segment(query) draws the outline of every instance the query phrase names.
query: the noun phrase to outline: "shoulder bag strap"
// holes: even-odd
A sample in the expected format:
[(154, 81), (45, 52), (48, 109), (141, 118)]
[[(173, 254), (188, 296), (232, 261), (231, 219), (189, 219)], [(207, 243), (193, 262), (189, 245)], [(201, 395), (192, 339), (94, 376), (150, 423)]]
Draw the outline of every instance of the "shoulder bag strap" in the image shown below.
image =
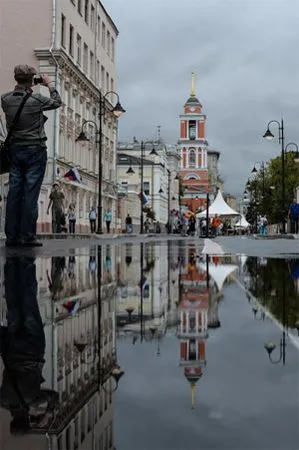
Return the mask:
[(21, 102), (15, 115), (10, 128), (7, 134), (5, 141), (5, 143), (8, 143), (14, 129), (19, 120), (21, 114), (26, 102), (31, 95), (33, 93), (30, 91), (28, 91), (24, 96)]

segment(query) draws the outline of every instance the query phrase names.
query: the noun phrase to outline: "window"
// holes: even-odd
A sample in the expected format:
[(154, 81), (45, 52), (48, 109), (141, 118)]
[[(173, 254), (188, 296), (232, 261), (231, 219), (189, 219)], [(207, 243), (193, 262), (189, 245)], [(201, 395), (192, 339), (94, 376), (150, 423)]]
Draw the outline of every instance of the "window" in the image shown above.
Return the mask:
[(101, 27), (101, 23), (100, 16), (97, 16), (97, 36), (98, 42), (100, 42), (101, 34), (100, 35)]
[(77, 9), (79, 14), (82, 15), (82, 0), (77, 0)]
[(93, 79), (94, 79), (94, 53), (92, 52), (90, 52), (90, 78)]
[(189, 151), (189, 165), (190, 169), (191, 167), (195, 167), (196, 165), (196, 157), (195, 152), (193, 149)]
[(93, 5), (91, 5), (90, 22), (90, 27), (92, 31), (95, 31), (95, 9)]
[(146, 195), (150, 195), (150, 182), (147, 181), (143, 183), (143, 190), (145, 194)]
[(89, 24), (89, 0), (85, 0), (84, 13), (84, 19), (87, 25)]
[(110, 90), (113, 91), (114, 91), (114, 82), (113, 78), (111, 78), (110, 83)]
[(105, 70), (104, 66), (101, 66), (101, 86), (102, 90), (104, 89), (105, 77)]
[(114, 63), (115, 55), (115, 41), (112, 37), (111, 40), (111, 58)]
[(69, 53), (72, 57), (73, 56), (74, 44), (74, 28), (70, 23), (69, 32)]
[(88, 47), (86, 43), (84, 43), (83, 56), (83, 69), (85, 73), (86, 75), (88, 71)]
[(97, 60), (96, 67), (96, 83), (99, 87), (100, 81), (100, 64), (99, 60)]
[(77, 62), (80, 66), (81, 65), (81, 61), (82, 41), (81, 37), (78, 33), (77, 36), (77, 42), (76, 40), (77, 46)]
[(105, 89), (107, 93), (109, 90), (109, 74), (107, 71), (106, 76), (106, 88)]
[(64, 47), (65, 47), (65, 29), (66, 19), (64, 15), (62, 13), (61, 18), (61, 46)]
[(102, 23), (102, 47), (105, 48), (106, 44), (105, 39), (106, 41), (106, 27), (104, 23)]
[(194, 120), (189, 120), (189, 139), (191, 140), (195, 140), (196, 138), (196, 121)]
[(107, 29), (107, 53), (109, 57), (110, 55), (110, 33)]

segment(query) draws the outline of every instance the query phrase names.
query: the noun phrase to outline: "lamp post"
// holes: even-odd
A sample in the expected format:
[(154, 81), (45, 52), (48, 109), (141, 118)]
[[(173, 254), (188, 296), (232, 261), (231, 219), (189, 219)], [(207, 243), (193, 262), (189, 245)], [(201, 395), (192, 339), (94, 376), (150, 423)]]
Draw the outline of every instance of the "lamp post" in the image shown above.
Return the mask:
[(284, 126), (283, 117), (280, 122), (276, 120), (272, 120), (268, 122), (267, 129), (263, 137), (268, 140), (273, 140), (274, 136), (270, 130), (270, 126), (272, 123), (276, 123), (278, 127), (278, 132), (279, 143), (281, 143), (281, 156), (282, 178), (282, 189), (281, 193), (282, 209), (282, 233), (284, 234), (286, 233), (285, 210), (285, 159), (284, 136)]
[[(97, 317), (98, 325), (97, 323), (98, 333), (98, 368), (99, 378), (98, 382), (99, 386), (99, 390), (102, 389), (106, 392), (111, 393), (115, 391), (118, 387), (119, 379), (124, 375), (124, 371), (120, 367), (114, 360), (114, 367), (108, 367), (107, 374), (105, 371), (105, 367), (103, 364), (102, 356), (101, 352), (102, 348), (102, 288), (102, 246), (98, 244), (97, 249), (97, 257), (98, 261), (97, 268)], [(104, 385), (106, 378), (106, 374), (112, 377), (116, 385), (109, 391)], [(116, 357), (116, 351), (115, 353), (115, 359)]]
[[(102, 219), (102, 180), (103, 172), (102, 157), (103, 129), (103, 118), (106, 111), (111, 112), (115, 118), (119, 118), (125, 111), (121, 105), (119, 100), (119, 96), (116, 92), (112, 91), (108, 91), (104, 96), (100, 90), (99, 109), (99, 128), (95, 121), (91, 120), (84, 121), (82, 125), (81, 131), (79, 135), (76, 140), (76, 142), (85, 142), (89, 141), (89, 139), (84, 131), (87, 124), (92, 124), (96, 131), (97, 141), (99, 154), (98, 177), (98, 213), (97, 234), (103, 234)], [(117, 97), (116, 105), (111, 109), (106, 109), (106, 100), (108, 95), (113, 94)]]
[(264, 217), (265, 213), (265, 165), (264, 161), (256, 161), (252, 170), (251, 173), (257, 173), (258, 171), (256, 167), (258, 165), (259, 165), (261, 170), (262, 170), (262, 196), (263, 214)]
[(274, 343), (270, 342), (265, 343), (264, 347), (268, 353), (269, 359), (270, 360), (272, 364), (277, 364), (281, 362), (282, 360), (283, 365), (285, 365), (286, 359), (286, 333), (285, 329), (286, 325), (286, 276), (284, 271), (283, 275), (282, 280), (282, 301), (283, 305), (282, 318), (283, 331), (282, 336), (280, 340), (280, 350), (279, 357), (277, 360), (273, 360), (271, 356), (271, 355), (274, 349), (275, 351), (276, 346)]

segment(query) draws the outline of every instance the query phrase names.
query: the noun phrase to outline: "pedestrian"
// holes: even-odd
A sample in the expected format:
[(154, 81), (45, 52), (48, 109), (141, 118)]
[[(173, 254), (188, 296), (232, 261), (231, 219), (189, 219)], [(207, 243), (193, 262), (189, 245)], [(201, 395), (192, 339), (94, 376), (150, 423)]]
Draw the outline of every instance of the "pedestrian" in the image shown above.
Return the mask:
[(146, 233), (148, 233), (149, 232), (150, 222), (148, 218), (147, 218), (144, 223), (145, 234)]
[(90, 229), (91, 233), (95, 233), (96, 231), (96, 224), (97, 214), (94, 206), (92, 206), (89, 213)]
[(105, 213), (105, 216), (106, 228), (108, 235), (110, 232), (110, 228), (112, 216), (111, 212), (108, 208)]
[(2, 231), (2, 220), (3, 210), (3, 206), (2, 195), (0, 195), (0, 231)]
[(130, 215), (131, 214), (127, 214), (126, 221), (125, 220), (126, 226), (126, 232), (129, 234), (133, 233), (132, 232), (132, 219)]
[(69, 229), (69, 233), (71, 234), (75, 234), (76, 221), (76, 217), (75, 206), (74, 204), (70, 204), (69, 207), (68, 213)]
[(290, 220), (291, 229), (290, 232), (296, 234), (298, 234), (299, 232), (299, 203), (296, 202), (296, 199), (294, 199), (292, 203), (291, 203), (289, 207), (288, 216)]
[[(36, 78), (37, 70), (27, 65), (19, 65), (14, 68), (14, 77), (17, 83), (14, 90), (1, 96), (1, 105), (5, 115), (9, 139), (8, 138), (9, 160), (10, 164), (9, 189), (7, 200), (5, 229), (6, 239), (6, 246), (11, 247), (21, 246), (32, 247), (43, 246), (36, 238), (36, 225), (38, 217), (38, 199), (46, 168), (47, 158), (47, 149), (46, 144), (47, 138), (45, 133), (44, 124), (47, 119), (43, 112), (59, 108), (62, 103), (61, 99), (50, 77), (46, 74)], [(33, 85), (39, 83), (49, 88), (50, 97), (46, 97), (32, 90)]]
[(52, 189), (49, 198), (49, 204), (47, 210), (47, 214), (49, 214), (50, 207), (52, 211), (52, 233), (61, 233), (63, 225), (65, 226), (64, 203), (65, 198), (59, 183), (55, 182), (52, 187)]
[(191, 215), (189, 221), (189, 228), (188, 233), (193, 236), (195, 235), (196, 227), (196, 220), (195, 215)]

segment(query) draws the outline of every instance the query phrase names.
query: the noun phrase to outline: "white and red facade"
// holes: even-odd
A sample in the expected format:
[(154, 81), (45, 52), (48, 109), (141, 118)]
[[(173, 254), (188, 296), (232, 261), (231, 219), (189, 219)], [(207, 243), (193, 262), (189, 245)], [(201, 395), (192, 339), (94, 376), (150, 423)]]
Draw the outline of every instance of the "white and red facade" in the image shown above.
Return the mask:
[(192, 254), (195, 254), (195, 250), (190, 249), (188, 257), (188, 262), (185, 266), (180, 268), (180, 295), (178, 311), (179, 315), (179, 324), (177, 330), (177, 336), (180, 342), (180, 364), (184, 369), (184, 375), (190, 384), (192, 395), (192, 408), (195, 408), (195, 388), (197, 381), (202, 377), (202, 371), (206, 364), (206, 340), (208, 336), (209, 289), (207, 282), (207, 273), (200, 268)]
[(205, 207), (206, 198), (206, 194), (209, 188), (208, 163), (208, 143), (206, 139), (206, 116), (203, 112), (202, 105), (195, 95), (194, 81), (194, 77), (192, 74), (192, 86), (190, 96), (184, 106), (184, 112), (179, 115), (180, 125), (179, 151), (181, 158), (181, 164), (179, 173), (185, 189), (184, 196), (181, 201), (181, 205), (194, 212)]

